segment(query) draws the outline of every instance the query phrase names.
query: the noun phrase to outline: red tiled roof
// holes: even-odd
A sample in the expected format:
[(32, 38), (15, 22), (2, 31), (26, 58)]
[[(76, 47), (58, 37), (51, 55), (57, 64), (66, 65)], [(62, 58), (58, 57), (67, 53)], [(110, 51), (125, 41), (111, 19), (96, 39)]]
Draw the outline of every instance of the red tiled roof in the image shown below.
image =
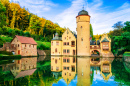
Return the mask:
[(35, 71), (37, 69), (33, 69), (29, 70), (22, 71), (14, 78), (18, 78), (23, 77), (28, 75), (32, 75)]
[(33, 38), (29, 37), (27, 37), (15, 35), (21, 43), (28, 44), (37, 44)]

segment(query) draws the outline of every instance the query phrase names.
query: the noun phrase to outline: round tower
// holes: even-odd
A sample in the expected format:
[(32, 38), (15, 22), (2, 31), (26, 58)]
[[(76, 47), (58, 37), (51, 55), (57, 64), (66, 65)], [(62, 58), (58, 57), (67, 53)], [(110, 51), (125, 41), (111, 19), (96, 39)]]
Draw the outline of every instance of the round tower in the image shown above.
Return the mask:
[(88, 12), (83, 9), (83, 10), (79, 12), (77, 18), (76, 16), (77, 29), (76, 27), (77, 33), (77, 55), (80, 56), (90, 56), (90, 17), (88, 13)]

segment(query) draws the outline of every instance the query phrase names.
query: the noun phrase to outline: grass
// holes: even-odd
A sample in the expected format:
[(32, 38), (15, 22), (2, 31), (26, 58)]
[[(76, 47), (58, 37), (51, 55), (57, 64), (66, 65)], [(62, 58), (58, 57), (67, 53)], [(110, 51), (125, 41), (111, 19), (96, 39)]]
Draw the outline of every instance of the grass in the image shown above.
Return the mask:
[(51, 47), (51, 43), (50, 42), (46, 42), (36, 41), (38, 45), (42, 44), (49, 48)]

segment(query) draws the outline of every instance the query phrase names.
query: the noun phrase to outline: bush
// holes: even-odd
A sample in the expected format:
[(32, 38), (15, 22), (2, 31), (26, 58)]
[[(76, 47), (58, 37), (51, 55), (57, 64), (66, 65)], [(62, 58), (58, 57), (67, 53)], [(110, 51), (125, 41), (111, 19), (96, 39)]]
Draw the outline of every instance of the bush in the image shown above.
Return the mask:
[(11, 59), (21, 59), (21, 55), (12, 55), (10, 56), (0, 56), (0, 60), (4, 60)]
[(0, 54), (11, 55), (13, 55), (12, 52), (2, 51), (0, 51)]
[(37, 49), (44, 50), (49, 50), (49, 48), (42, 44), (38, 44), (40, 45), (37, 45)]

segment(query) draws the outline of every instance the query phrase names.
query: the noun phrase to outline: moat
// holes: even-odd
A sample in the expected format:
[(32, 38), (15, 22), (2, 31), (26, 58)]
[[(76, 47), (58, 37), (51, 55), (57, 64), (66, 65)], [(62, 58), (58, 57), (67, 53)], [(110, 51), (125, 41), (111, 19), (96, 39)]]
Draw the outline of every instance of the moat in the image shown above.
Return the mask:
[(5, 60), (1, 61), (0, 64), (0, 86), (102, 86), (100, 85), (107, 86), (129, 86), (130, 84), (130, 65), (130, 61), (129, 59), (124, 61), (124, 59), (122, 58), (107, 58), (79, 57), (71, 57), (61, 56), (63, 57), (57, 56), (58, 57), (54, 56), (49, 57), (47, 56), (43, 56), (39, 57), (31, 57), (19, 59)]

